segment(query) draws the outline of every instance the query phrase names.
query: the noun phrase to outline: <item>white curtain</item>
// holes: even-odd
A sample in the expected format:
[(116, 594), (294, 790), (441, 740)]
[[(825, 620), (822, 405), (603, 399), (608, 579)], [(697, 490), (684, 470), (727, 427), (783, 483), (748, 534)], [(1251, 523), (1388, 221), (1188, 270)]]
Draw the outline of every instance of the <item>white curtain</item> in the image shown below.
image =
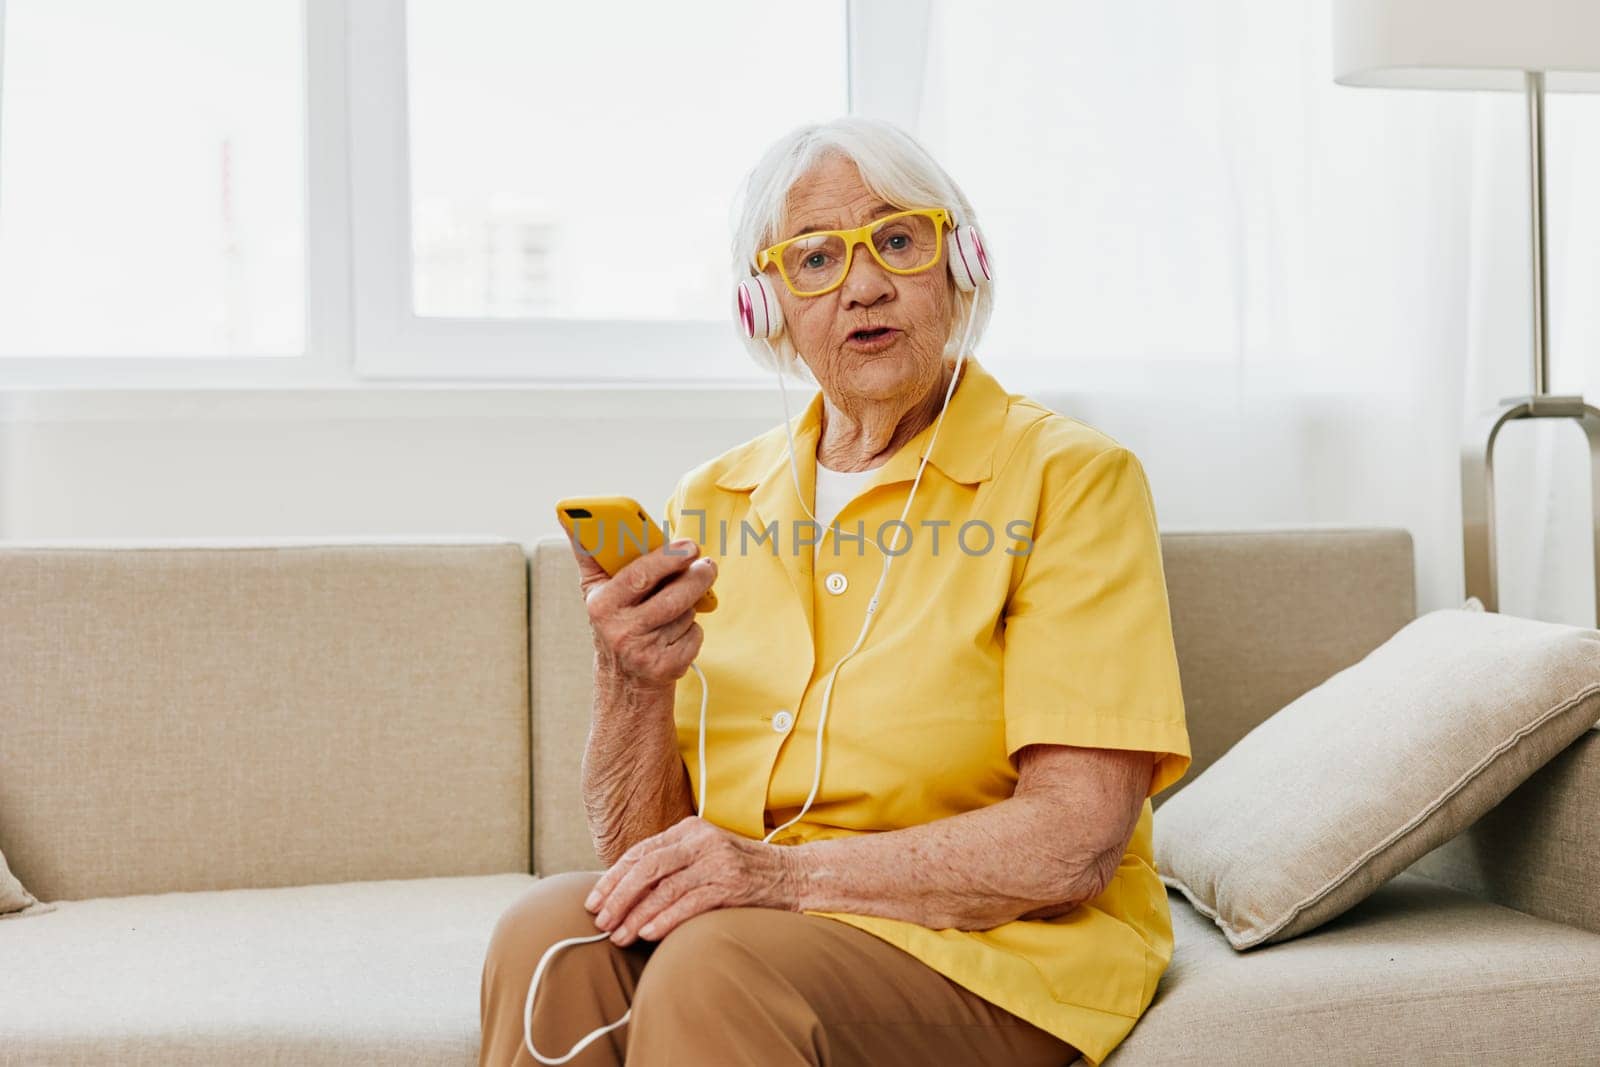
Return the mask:
[[(1164, 529), (1388, 525), (1408, 527), (1416, 541), (1420, 611), (1462, 603), (1459, 448), (1467, 419), (1499, 398), (1531, 391), (1526, 105), (1520, 95), (1354, 89), (1332, 83), (1328, 0), (1255, 0), (1014, 2), (991, 5), (930, 4), (920, 93), (910, 104), (917, 134), (956, 176), (975, 203), (997, 271), (996, 318), (979, 352), (1005, 383), (1112, 434), (1145, 460)], [(1595, 625), (1587, 450), (1575, 424), (1543, 420), (1513, 423), (1496, 450), (1502, 611), (1581, 625)], [(1550, 95), (1546, 111), (1553, 391), (1600, 399), (1600, 97)]]

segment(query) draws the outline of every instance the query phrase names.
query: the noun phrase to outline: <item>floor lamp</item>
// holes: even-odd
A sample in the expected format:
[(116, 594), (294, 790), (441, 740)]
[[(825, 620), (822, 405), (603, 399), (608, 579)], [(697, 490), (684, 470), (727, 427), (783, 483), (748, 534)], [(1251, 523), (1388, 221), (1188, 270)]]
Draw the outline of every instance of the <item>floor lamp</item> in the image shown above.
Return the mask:
[(1581, 397), (1550, 395), (1544, 164), (1544, 95), (1547, 90), (1600, 92), (1600, 0), (1333, 0), (1334, 80), (1343, 85), (1419, 89), (1514, 90), (1526, 94), (1529, 134), (1533, 318), (1532, 322), (1532, 394), (1503, 398), (1469, 425), (1462, 442), (1461, 467), (1466, 594), (1477, 597), (1488, 611), (1498, 611), (1493, 465), (1495, 441), (1507, 423), (1521, 418), (1575, 419), (1586, 435), (1590, 451), (1597, 614), (1600, 610), (1600, 411)]

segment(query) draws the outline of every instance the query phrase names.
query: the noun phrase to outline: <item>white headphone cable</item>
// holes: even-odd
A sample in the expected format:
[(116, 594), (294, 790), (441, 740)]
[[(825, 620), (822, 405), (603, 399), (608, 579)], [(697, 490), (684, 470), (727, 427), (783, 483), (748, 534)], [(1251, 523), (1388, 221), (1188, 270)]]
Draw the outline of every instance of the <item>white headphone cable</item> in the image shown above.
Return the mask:
[[(799, 822), (813, 804), (820, 790), (825, 728), (838, 669), (862, 646), (880, 602), (880, 597), (895, 555), (886, 550), (883, 568), (868, 604), (863, 624), (853, 645), (832, 668), (824, 688), (816, 735), (813, 779), (810, 791), (798, 813), (763, 836), (762, 843), (770, 843), (776, 835)], [(532, 976), (524, 1008), (524, 1045), (537, 1062), (555, 1067), (567, 1063), (597, 1039), (626, 1025), (631, 1017), (631, 1006), (617, 1021), (596, 1029), (579, 1040), (567, 1053), (559, 1057), (546, 1057), (534, 1047), (531, 1035), (532, 1010), (537, 988), (547, 966), (558, 952), (572, 946), (609, 939), (608, 931), (561, 940), (546, 948)], [(968, 342), (978, 306), (975, 299), (962, 337), (955, 368), (899, 520), (892, 545), (898, 547), (898, 534), (906, 519), (964, 364)], [(697, 663), (689, 664), (700, 680), (702, 692), (698, 729), (698, 781), (696, 816), (704, 818), (706, 798), (706, 740), (708, 685)], [(789, 441), (789, 461), (799, 502), (813, 522), (820, 526), (800, 490), (793, 432), (782, 370), (777, 371), (785, 416), (784, 424)], [(766, 341), (775, 366), (781, 366), (770, 340)]]
[[(868, 604), (861, 629), (853, 645), (839, 660), (830, 672), (824, 691), (816, 735), (813, 782), (809, 795), (799, 811), (790, 819), (776, 827), (763, 838), (764, 843), (770, 842), (777, 834), (800, 821), (812, 805), (820, 789), (825, 727), (831, 703), (831, 694), (838, 671), (863, 644), (880, 602), (880, 598), (895, 555), (886, 550), (883, 568)], [(960, 374), (966, 356), (967, 342), (976, 315), (977, 303), (974, 299), (972, 313), (964, 330), (956, 364), (938, 417), (935, 422), (897, 526), (892, 544), (898, 546), (898, 534), (909, 512)], [(816, 517), (804, 503), (804, 495), (800, 489), (794, 454), (794, 439), (784, 391), (785, 424), (790, 444), (790, 463), (797, 494), (803, 507), (816, 523)], [(774, 350), (773, 357), (775, 366), (779, 362)], [(782, 391), (782, 376), (780, 370), (779, 379)]]

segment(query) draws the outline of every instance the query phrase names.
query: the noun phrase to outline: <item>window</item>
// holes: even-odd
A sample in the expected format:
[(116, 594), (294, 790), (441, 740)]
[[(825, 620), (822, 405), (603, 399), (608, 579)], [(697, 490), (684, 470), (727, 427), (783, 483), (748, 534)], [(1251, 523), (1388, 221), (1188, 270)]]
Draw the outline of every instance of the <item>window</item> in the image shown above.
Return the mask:
[(849, 111), (847, 0), (780, 6), (717, 0), (687, 8), (631, 0), (602, 7), (481, 0), (238, 0), (225, 4), (193, 0), (0, 0), (0, 387), (352, 384), (376, 379), (714, 385), (758, 378), (736, 339), (729, 306), (728, 245), (732, 199), (749, 165), (781, 129)]
[(848, 110), (843, 3), (772, 5), (726, 0), (693, 4), (528, 4), (519, 0), (409, 0), (407, 29), (413, 310), (427, 317), (728, 321), (730, 208), (738, 182), (776, 133), (804, 121), (830, 118)]
[[(1018, 386), (1057, 380), (1066, 361), (1079, 385), (1221, 380), (1246, 361), (1300, 388), (1383, 382), (1417, 345), (1415, 326), (1470, 206), (1444, 197), (1496, 196), (1470, 219), (1510, 213), (1520, 190), (1462, 185), (1455, 172), (1521, 149), (1516, 96), (1367, 93), (1331, 84), (1322, 2), (1162, 9), (1017, 0), (998, 21), (984, 8), (942, 0), (584, 4), (491, 0), (0, 0), (0, 386), (353, 384), (377, 380), (646, 385), (651, 404), (682, 402), (659, 386), (764, 383), (736, 338), (729, 305), (729, 216), (739, 184), (770, 140), (794, 125), (851, 111), (891, 119), (916, 134), (959, 180), (978, 209), (997, 270), (998, 310), (980, 350)], [(1548, 101), (1553, 324), (1558, 376), (1600, 327), (1583, 296), (1596, 278), (1592, 143), (1599, 102), (1558, 95)]]
[(803, 5), (693, 4), (530, 5), (503, 0), (415, 0), (403, 7), (374, 0), (351, 0), (350, 49), (352, 223), (356, 365), (362, 377), (485, 379), (548, 381), (748, 382), (757, 374), (733, 332), (729, 270), (730, 211), (738, 183), (778, 130), (849, 110), (844, 0)]
[(306, 213), (304, 127), (304, 31), (300, 5), (276, 0), (239, 0), (226, 4), (197, 0), (7, 0), (0, 13), (0, 356), (168, 356), (299, 355), (305, 347)]

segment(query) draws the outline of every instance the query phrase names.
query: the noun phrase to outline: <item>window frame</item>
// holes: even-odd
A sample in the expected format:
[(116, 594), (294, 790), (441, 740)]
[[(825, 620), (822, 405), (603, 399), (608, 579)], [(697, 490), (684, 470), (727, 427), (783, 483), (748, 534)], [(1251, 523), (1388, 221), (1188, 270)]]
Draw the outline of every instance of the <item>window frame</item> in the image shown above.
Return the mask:
[[(729, 395), (742, 395), (763, 377), (744, 355), (730, 314), (725, 322), (424, 318), (411, 312), (411, 252), (405, 6), (400, 0), (300, 0), (304, 49), (304, 343), (302, 351), (276, 354), (115, 356), (76, 354), (0, 356), (0, 389), (286, 387), (503, 383), (532, 386), (616, 386), (631, 394), (663, 386), (729, 387)], [(852, 46), (854, 21), (862, 5), (846, 0), (847, 48)], [(5, 0), (0, 0), (0, 43), (4, 40)], [(686, 378), (681, 368), (693, 366), (708, 370)]]
[[(302, 220), (305, 261), (303, 276), (304, 341), (301, 352), (241, 355), (228, 354), (107, 356), (102, 354), (0, 355), (0, 387), (23, 389), (228, 386), (308, 386), (351, 383), (349, 201), (346, 60), (346, 0), (301, 0), (305, 116), (302, 129), (305, 170), (302, 178), (306, 209)], [(5, 2), (0, 0), (0, 44), (4, 39)]]
[(352, 232), (353, 236), (355, 373), (366, 380), (508, 380), (554, 384), (659, 383), (684, 380), (681, 368), (715, 362), (708, 372), (691, 379), (705, 385), (750, 383), (757, 373), (741, 350), (730, 311), (727, 321), (446, 318), (421, 317), (412, 312), (412, 244), (407, 87), (406, 4), (389, 0), (349, 0), (351, 39), (362, 45), (350, 51)]
[[(772, 384), (744, 356), (729, 315), (728, 322), (422, 318), (412, 314), (405, 0), (301, 0), (304, 92), (304, 342), (301, 352), (245, 355), (0, 355), (0, 390), (225, 389), (343, 389), (462, 386), (549, 392), (553, 410), (563, 410), (589, 388), (620, 412), (715, 414)], [(847, 95), (850, 113), (881, 117), (913, 130), (919, 119), (932, 15), (931, 0), (845, 0)], [(1075, 359), (1073, 376), (1080, 386), (1115, 392), (1171, 383), (1160, 362), (1104, 358)], [(1318, 365), (1254, 370), (1289, 391), (1346, 392), (1375, 387)], [(1185, 360), (1171, 372), (1203, 380), (1237, 371), (1231, 353)], [(0, 65), (4, 57), (6, 0), (0, 0)], [(1030, 367), (1013, 375), (1023, 382), (1039, 372)]]

